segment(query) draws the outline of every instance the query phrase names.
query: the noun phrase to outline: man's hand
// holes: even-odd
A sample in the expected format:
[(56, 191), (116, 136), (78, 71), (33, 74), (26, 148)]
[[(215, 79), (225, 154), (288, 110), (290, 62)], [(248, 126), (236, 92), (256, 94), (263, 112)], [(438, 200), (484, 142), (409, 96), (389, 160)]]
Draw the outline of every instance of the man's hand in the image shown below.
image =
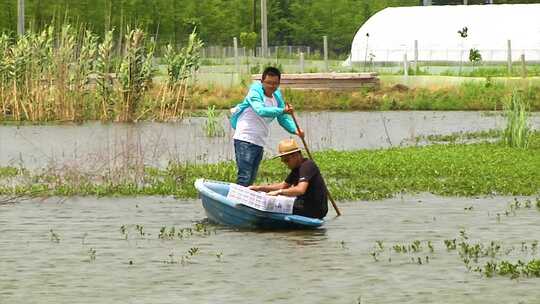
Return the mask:
[(277, 190), (276, 190), (268, 192), (267, 194), (271, 196), (276, 196), (281, 194), (281, 189)]
[(252, 185), (248, 187), (250, 189), (255, 191), (259, 191), (261, 190), (261, 186)]
[(294, 110), (292, 106), (289, 104), (287, 102), (283, 111), (284, 113), (289, 114), (293, 114)]
[(305, 135), (304, 131), (300, 128), (298, 128), (296, 132), (296, 135), (300, 137), (300, 138), (304, 138), (305, 136)]

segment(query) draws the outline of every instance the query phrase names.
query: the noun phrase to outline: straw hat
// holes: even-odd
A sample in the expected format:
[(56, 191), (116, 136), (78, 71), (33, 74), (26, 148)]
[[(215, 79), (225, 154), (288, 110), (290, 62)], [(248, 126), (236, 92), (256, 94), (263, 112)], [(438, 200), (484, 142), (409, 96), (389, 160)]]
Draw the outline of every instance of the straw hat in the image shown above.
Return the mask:
[(280, 142), (278, 146), (278, 152), (279, 154), (273, 157), (275, 158), (290, 154), (301, 151), (301, 150), (298, 145), (294, 139), (287, 139), (280, 141)]

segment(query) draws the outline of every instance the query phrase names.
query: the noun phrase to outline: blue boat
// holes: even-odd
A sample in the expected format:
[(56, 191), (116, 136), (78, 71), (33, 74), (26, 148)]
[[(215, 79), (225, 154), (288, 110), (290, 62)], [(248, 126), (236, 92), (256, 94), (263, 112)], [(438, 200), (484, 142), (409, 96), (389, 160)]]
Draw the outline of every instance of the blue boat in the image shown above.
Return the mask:
[(195, 186), (199, 193), (203, 206), (208, 217), (212, 221), (221, 224), (243, 229), (311, 229), (319, 227), (324, 224), (324, 220), (296, 215), (261, 211), (245, 205), (232, 201), (227, 198), (230, 183), (201, 179), (196, 179)]

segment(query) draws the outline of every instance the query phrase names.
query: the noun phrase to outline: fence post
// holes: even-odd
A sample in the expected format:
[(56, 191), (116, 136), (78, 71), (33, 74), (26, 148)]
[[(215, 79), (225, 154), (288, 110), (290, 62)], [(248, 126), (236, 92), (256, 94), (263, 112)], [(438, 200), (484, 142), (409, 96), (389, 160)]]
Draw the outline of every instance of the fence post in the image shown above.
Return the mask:
[(527, 78), (527, 71), (525, 58), (525, 54), (521, 54), (520, 59), (521, 59), (522, 71), (522, 76), (523, 78)]
[(310, 55), (310, 46), (307, 46), (307, 56), (309, 59)]
[(263, 58), (267, 57), (268, 41), (268, 32), (267, 11), (267, 1), (265, 0), (261, 0), (261, 51), (260, 53)]
[(414, 40), (414, 70), (415, 75), (417, 74), (419, 70), (418, 61), (418, 40)]
[(224, 63), (226, 62), (227, 54), (227, 47), (223, 47), (222, 50), (222, 58), (221, 62)]
[(25, 31), (25, 1), (23, 0), (18, 0), (17, 3), (17, 13), (18, 17), (17, 30), (18, 35), (20, 36), (24, 35)]
[(512, 72), (512, 62), (511, 45), (511, 40), (507, 40), (507, 63), (508, 75), (510, 76)]
[(239, 65), (238, 48), (238, 44), (237, 37), (235, 37), (233, 38), (234, 56), (235, 70), (238, 74), (239, 70)]
[(328, 58), (328, 46), (327, 37), (325, 34), (323, 37), (323, 45), (324, 57), (324, 61), (325, 71), (327, 72), (329, 71)]
[(405, 52), (403, 56), (403, 64), (404, 72), (404, 76), (408, 76), (408, 66), (407, 53)]
[(304, 53), (302, 52), (300, 52), (300, 73), (303, 74), (304, 72)]

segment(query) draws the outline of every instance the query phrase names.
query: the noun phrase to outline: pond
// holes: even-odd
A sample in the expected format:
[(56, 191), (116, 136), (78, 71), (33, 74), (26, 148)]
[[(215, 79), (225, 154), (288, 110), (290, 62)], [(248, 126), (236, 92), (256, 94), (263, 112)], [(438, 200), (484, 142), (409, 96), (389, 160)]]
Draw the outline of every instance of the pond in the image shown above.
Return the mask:
[[(224, 137), (206, 137), (204, 130), (205, 118), (192, 118), (176, 123), (159, 123), (145, 122), (133, 124), (103, 124), (96, 122), (79, 125), (11, 126), (0, 126), (0, 166), (20, 166), (31, 169), (49, 166), (58, 167), (89, 167), (93, 169), (105, 166), (138, 163), (163, 168), (170, 162), (215, 162), (234, 159), (234, 153), (232, 149), (231, 131), (226, 117), (221, 115), (221, 124), (226, 132)], [(299, 124), (306, 132), (306, 139), (311, 150), (315, 151), (332, 149), (339, 150), (374, 149), (416, 144), (415, 137), (422, 135), (445, 134), (456, 132), (470, 132), (504, 128), (505, 118), (499, 115), (481, 112), (415, 112), (307, 112), (299, 113)], [(266, 149), (266, 157), (274, 154), (279, 140), (289, 136), (277, 123), (273, 123)], [(537, 112), (531, 119), (532, 126), (540, 127), (540, 116)]]
[[(448, 251), (443, 241), (465, 236), (470, 243), (494, 241), (501, 245), (501, 257), (510, 261), (539, 259), (540, 255), (531, 246), (540, 239), (540, 212), (536, 207), (516, 209), (505, 215), (512, 197), (464, 198), (439, 197), (425, 194), (371, 202), (344, 202), (339, 205), (344, 215), (336, 218), (331, 210), (323, 229), (307, 231), (239, 231), (208, 223), (199, 200), (178, 201), (167, 197), (97, 198), (42, 199), (0, 206), (0, 298), (3, 303), (245, 303), (534, 303), (540, 298), (539, 279), (523, 277), (516, 279), (499, 276), (488, 278), (477, 272), (467, 270), (456, 251)], [(412, 244), (420, 240), (422, 248), (414, 252), (398, 253), (390, 248), (398, 244)], [(428, 250), (428, 241), (434, 251)], [(176, 230), (169, 238), (173, 226)], [(378, 240), (384, 249), (379, 250)]]

